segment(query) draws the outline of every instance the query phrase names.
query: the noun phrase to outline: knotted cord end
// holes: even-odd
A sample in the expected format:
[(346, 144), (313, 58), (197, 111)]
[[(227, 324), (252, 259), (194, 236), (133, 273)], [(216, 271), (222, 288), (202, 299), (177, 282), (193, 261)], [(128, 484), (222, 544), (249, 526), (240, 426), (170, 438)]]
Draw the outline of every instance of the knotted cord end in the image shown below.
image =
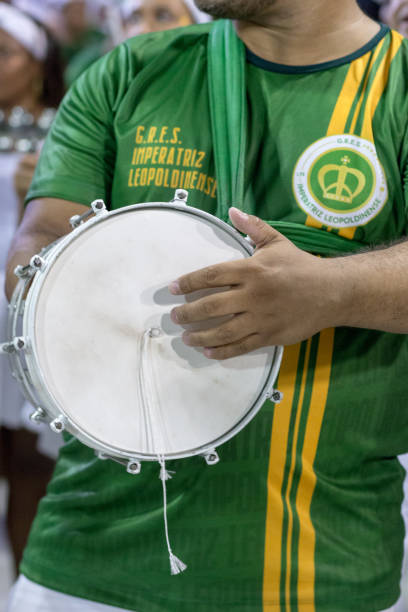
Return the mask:
[(172, 475), (175, 474), (175, 471), (170, 471), (165, 469), (165, 467), (161, 466), (159, 477), (161, 481), (166, 480), (172, 479)]

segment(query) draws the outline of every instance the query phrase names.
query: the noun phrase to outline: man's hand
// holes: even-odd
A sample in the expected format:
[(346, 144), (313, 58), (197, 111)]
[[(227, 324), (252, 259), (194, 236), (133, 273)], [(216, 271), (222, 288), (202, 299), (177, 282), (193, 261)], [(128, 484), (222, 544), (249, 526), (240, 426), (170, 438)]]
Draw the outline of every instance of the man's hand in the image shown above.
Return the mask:
[[(189, 294), (195, 291), (211, 288), (225, 288), (225, 290), (172, 309), (171, 316), (173, 322), (183, 325), (226, 315), (231, 315), (226, 322), (205, 331), (183, 333), (183, 340), (188, 346), (205, 347), (207, 357), (219, 360), (243, 354), (261, 347), (271, 345), (289, 345), (307, 338), (322, 329), (336, 324), (340, 290), (339, 277), (334, 278), (328, 271), (327, 261), (304, 252), (274, 229), (256, 217), (246, 215), (237, 209), (230, 208), (230, 218), (236, 228), (250, 237), (256, 245), (256, 251), (250, 258), (214, 265), (183, 276), (169, 286), (170, 292), (174, 294)], [(340, 268), (337, 263), (336, 270), (340, 275)]]

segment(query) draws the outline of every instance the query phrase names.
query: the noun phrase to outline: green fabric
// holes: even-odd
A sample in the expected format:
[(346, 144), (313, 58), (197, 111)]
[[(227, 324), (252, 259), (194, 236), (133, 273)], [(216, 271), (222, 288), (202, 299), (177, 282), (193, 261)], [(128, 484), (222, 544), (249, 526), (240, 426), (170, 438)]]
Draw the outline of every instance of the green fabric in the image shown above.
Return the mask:
[[(322, 586), (316, 593), (316, 610), (337, 612), (347, 607), (339, 601), (339, 590), (346, 600), (352, 595), (354, 601), (352, 609), (377, 612), (391, 606), (392, 597), (385, 604), (385, 583), (391, 585), (393, 574), (402, 561), (402, 541), (405, 531), (399, 507), (403, 497), (401, 480), (406, 474), (394, 455), (407, 452), (408, 412), (403, 408), (407, 398), (406, 377), (408, 358), (408, 345), (406, 336), (398, 336), (365, 330), (338, 328), (335, 337), (332, 379), (338, 381), (330, 387), (314, 471), (322, 479), (312, 499), (312, 516), (316, 522), (316, 558), (320, 559), (316, 567), (316, 581)], [(379, 600), (365, 601), (365, 594), (379, 593)], [(304, 402), (301, 415), (306, 419), (310, 405)], [(398, 583), (394, 582), (394, 602), (399, 597)], [(338, 538), (342, 546), (329, 546), (329, 542)], [(296, 482), (291, 494), (296, 495)], [(326, 502), (329, 489), (331, 502)], [(339, 586), (347, 583), (347, 591)], [(353, 572), (349, 566), (352, 558)], [(292, 506), (296, 517), (296, 505)], [(384, 548), (384, 536), (388, 542)]]
[[(46, 195), (73, 200), (86, 205), (98, 197), (104, 197), (111, 208), (150, 200), (152, 196), (163, 202), (170, 199), (175, 188), (181, 186), (190, 190), (189, 204), (215, 214), (217, 190), (208, 101), (209, 96), (206, 72), (208, 48), (207, 43), (209, 25), (191, 27), (181, 40), (176, 36), (163, 56), (153, 56), (156, 48), (160, 55), (170, 34), (158, 33), (129, 41), (94, 65), (70, 91), (42, 153), (41, 162), (26, 200)], [(401, 184), (407, 157), (398, 148), (396, 121), (403, 121), (405, 106), (404, 89), (395, 79), (390, 86), (380, 103), (388, 108), (393, 99), (399, 106), (395, 119), (388, 119), (387, 128), (396, 138), (389, 139), (377, 112), (374, 118), (377, 151), (386, 176), (393, 179), (388, 182), (389, 202), (374, 221), (358, 227), (353, 241), (344, 240), (336, 230), (329, 232), (305, 227), (306, 215), (294, 200), (292, 184), (294, 167), (300, 155), (309, 145), (325, 136), (332, 111), (349, 68), (347, 63), (315, 73), (282, 74), (247, 63), (246, 71), (247, 93), (247, 152), (245, 168), (245, 193), (252, 191), (258, 215), (281, 231), (286, 223), (286, 235), (304, 249), (324, 254), (353, 250), (354, 242), (364, 246), (393, 240), (404, 234), (406, 224), (405, 197)], [(294, 130), (293, 117), (299, 117), (299, 128)], [(163, 106), (156, 119), (155, 113), (159, 103)], [(135, 133), (137, 129), (142, 130), (138, 143)], [(153, 97), (158, 101), (151, 107), (150, 101)], [(182, 46), (183, 54), (178, 54), (178, 45)], [(154, 136), (148, 130), (157, 130)], [(251, 176), (257, 177), (252, 185)], [(188, 69), (189, 79), (184, 78)]]
[(78, 38), (74, 41), (67, 43), (62, 44), (61, 51), (62, 56), (66, 63), (71, 62), (76, 55), (89, 46), (94, 44), (94, 43), (103, 41), (106, 37), (104, 33), (99, 30), (95, 29), (88, 29)]
[[(297, 585), (301, 516), (298, 505), (304, 446), (313, 408), (314, 375), (323, 335), (311, 339), (308, 367), (306, 343), (301, 346), (292, 405), (286, 408), (290, 420), (282, 488), (270, 492), (274, 500), (283, 500), (282, 542), (265, 540), (271, 431), (281, 408), (268, 403), (242, 432), (219, 449), (221, 462), (209, 469), (199, 457), (169, 464), (177, 473), (168, 484), (169, 522), (173, 549), (188, 565), (187, 572), (171, 578), (163, 535), (162, 501), (157, 465), (144, 465), (139, 477), (130, 476), (117, 464), (97, 460), (92, 451), (73, 439), (67, 439), (45, 498), (41, 502), (21, 568), (29, 578), (56, 590), (140, 612), (262, 612), (265, 551), (278, 546), (285, 552), (280, 569), (282, 586), (289, 578), (291, 612), (310, 604), (310, 600)], [(28, 199), (53, 196), (86, 204), (101, 196), (112, 209), (139, 202), (170, 201), (177, 186), (189, 189), (189, 204), (214, 214), (217, 209), (217, 187), (212, 139), (207, 69), (209, 24), (131, 39), (100, 60), (78, 79), (65, 99), (43, 149)], [(314, 596), (317, 612), (377, 612), (392, 605), (398, 597), (403, 534), (400, 506), (403, 474), (395, 455), (408, 451), (406, 393), (407, 337), (364, 330), (340, 328), (335, 331), (332, 370), (314, 467), (317, 480), (311, 507), (311, 521), (316, 534)], [(358, 104), (341, 93), (351, 66), (345, 59), (330, 69), (286, 74), (247, 61), (245, 70), (247, 121), (244, 191), (253, 193), (256, 215), (274, 225), (293, 223), (302, 241), (307, 217), (295, 195), (294, 171), (302, 155), (314, 144), (324, 141), (337, 102), (359, 110)], [(355, 241), (363, 245), (378, 244), (406, 236), (407, 118), (408, 42), (404, 41), (391, 65), (389, 76), (379, 75), (387, 84), (372, 120), (376, 149), (387, 179), (388, 198), (379, 212), (357, 227)], [(332, 248), (333, 239), (346, 240), (325, 226), (307, 229), (308, 250)], [(372, 57), (380, 44), (387, 60), (393, 34), (386, 33), (364, 50)], [(277, 589), (275, 603), (266, 602), (265, 609), (288, 612), (290, 606), (283, 589)], [(358, 171), (350, 189), (359, 190)], [(232, 163), (240, 165), (238, 150)]]
[(106, 40), (103, 38), (88, 45), (79, 51), (73, 56), (66, 69), (64, 74), (65, 86), (70, 87), (73, 83), (82, 73), (107, 52), (107, 47)]
[(245, 49), (243, 43), (237, 36), (232, 21), (220, 20), (214, 24), (210, 32), (208, 48), (208, 79), (212, 134), (217, 180), (217, 208), (216, 215), (228, 223), (228, 208), (233, 205), (240, 208), (249, 214), (253, 214), (253, 201), (245, 207), (244, 194), (244, 182), (247, 120), (246, 113), (245, 64)]
[[(255, 214), (255, 203), (250, 189), (245, 192), (244, 182), (247, 120), (245, 86), (245, 47), (238, 37), (231, 20), (219, 20), (213, 25), (209, 38), (208, 53), (210, 106), (212, 134), (217, 180), (217, 205), (216, 216), (229, 223), (228, 208), (234, 205), (249, 214)], [(336, 253), (358, 251), (364, 246), (356, 241), (345, 239), (335, 234), (325, 233), (310, 227), (288, 222), (270, 221), (271, 225), (302, 249), (323, 255), (331, 255)]]
[(70, 87), (79, 75), (95, 61), (101, 57), (106, 51), (107, 38), (106, 34), (99, 30), (91, 28), (84, 32), (79, 38), (72, 42), (62, 45), (61, 50), (61, 54), (65, 64), (64, 77), (66, 88)]

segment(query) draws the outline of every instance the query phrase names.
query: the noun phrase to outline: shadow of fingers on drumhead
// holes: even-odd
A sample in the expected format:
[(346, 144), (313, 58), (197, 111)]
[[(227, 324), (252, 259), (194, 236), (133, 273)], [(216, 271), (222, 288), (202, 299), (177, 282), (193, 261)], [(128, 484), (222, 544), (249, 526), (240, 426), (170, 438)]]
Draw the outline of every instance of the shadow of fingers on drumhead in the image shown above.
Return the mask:
[(215, 364), (214, 362), (208, 359), (203, 353), (203, 349), (190, 347), (186, 346), (180, 336), (171, 340), (171, 346), (174, 351), (178, 357), (182, 360), (192, 369), (200, 369), (207, 368)]
[[(229, 316), (223, 317), (218, 317), (207, 320), (185, 325), (176, 324), (171, 320), (170, 313), (166, 312), (161, 314), (160, 321), (160, 328), (166, 336), (172, 337), (170, 345), (175, 354), (191, 369), (200, 369), (210, 367), (214, 365), (214, 361), (209, 359), (204, 355), (203, 348), (186, 346), (183, 341), (181, 336), (184, 331), (197, 331), (209, 329), (218, 326), (230, 318)], [(162, 306), (174, 306), (185, 303), (190, 303), (212, 294), (223, 291), (227, 288), (209, 289), (198, 291), (186, 296), (175, 296), (169, 293), (167, 286), (156, 289), (152, 292), (152, 298), (155, 305)]]
[(159, 289), (154, 288), (153, 290), (143, 292), (142, 299), (148, 299), (152, 300), (156, 304), (162, 306), (174, 306), (182, 304), (186, 301), (184, 295), (177, 296), (170, 293), (167, 286)]

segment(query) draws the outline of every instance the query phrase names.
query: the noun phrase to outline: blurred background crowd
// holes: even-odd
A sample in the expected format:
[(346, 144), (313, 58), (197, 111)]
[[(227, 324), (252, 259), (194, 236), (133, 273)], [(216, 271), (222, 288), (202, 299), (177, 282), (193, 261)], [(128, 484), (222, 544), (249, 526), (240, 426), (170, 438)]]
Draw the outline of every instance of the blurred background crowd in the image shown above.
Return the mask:
[[(210, 18), (197, 9), (192, 0), (12, 0), (0, 1), (0, 284), (3, 285), (5, 263), (8, 247), (23, 210), (23, 202), (36, 165), (41, 146), (65, 91), (91, 64), (125, 39), (139, 34), (205, 22)], [(32, 519), (51, 473), (58, 448), (57, 437), (48, 430), (31, 423), (29, 416), (32, 409), (24, 400), (10, 374), (6, 358), (0, 358), (0, 612), (10, 583), (14, 578)], [(385, 23), (408, 36), (408, 0), (359, 0), (362, 9), (374, 19)], [(0, 342), (6, 338), (7, 304), (0, 291)]]

